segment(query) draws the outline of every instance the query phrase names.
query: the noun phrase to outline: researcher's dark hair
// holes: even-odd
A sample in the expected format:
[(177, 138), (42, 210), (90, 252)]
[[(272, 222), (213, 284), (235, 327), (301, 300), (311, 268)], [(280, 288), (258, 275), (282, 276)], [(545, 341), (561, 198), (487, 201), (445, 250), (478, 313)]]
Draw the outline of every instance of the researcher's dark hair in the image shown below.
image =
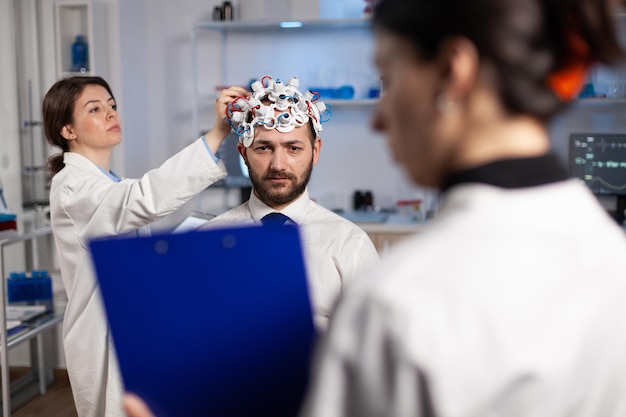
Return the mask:
[(69, 142), (60, 134), (63, 127), (72, 122), (73, 113), (76, 100), (79, 98), (86, 86), (91, 85), (99, 85), (105, 88), (114, 100), (114, 96), (109, 85), (103, 78), (95, 76), (72, 76), (58, 81), (49, 89), (44, 98), (42, 108), (45, 134), (48, 142), (52, 145), (61, 148), (62, 153), (54, 155), (49, 158), (48, 164), (52, 177), (64, 167), (63, 157), (63, 153), (69, 151)]
[(415, 48), (419, 59), (429, 60), (436, 56), (442, 41), (457, 36), (465, 37), (475, 44), (482, 62), (492, 65), (495, 75), (496, 88), (505, 107), (511, 114), (528, 114), (545, 121), (561, 110), (570, 101), (557, 93), (552, 80), (568, 73), (568, 69), (584, 61), (584, 68), (596, 63), (613, 64), (621, 59), (623, 53), (615, 32), (614, 11), (611, 6), (611, 0), (380, 0), (376, 5), (373, 16), (374, 29), (383, 29), (408, 40)]

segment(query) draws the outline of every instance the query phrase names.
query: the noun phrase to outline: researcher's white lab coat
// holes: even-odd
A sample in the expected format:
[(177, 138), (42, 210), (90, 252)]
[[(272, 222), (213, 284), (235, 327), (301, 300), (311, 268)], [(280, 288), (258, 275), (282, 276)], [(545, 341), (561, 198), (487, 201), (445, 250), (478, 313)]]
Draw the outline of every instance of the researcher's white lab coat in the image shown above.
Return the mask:
[(174, 211), (195, 195), (225, 175), (225, 169), (222, 162), (216, 163), (202, 139), (198, 139), (159, 167), (146, 173), (141, 179), (125, 179), (115, 182), (87, 158), (77, 153), (64, 153), (65, 167), (53, 177), (50, 194), (51, 223), (59, 257), (61, 272), (68, 299), (63, 326), (64, 344), (67, 367), (78, 415), (84, 417), (123, 416), (120, 402), (123, 389), (105, 316), (87, 245), (90, 237), (116, 235), (132, 232)]
[(458, 184), (446, 194), (439, 215), (421, 233), (396, 246), (369, 275), (348, 284), (331, 322), (327, 339), (320, 349), (307, 403), (301, 417), (420, 417), (435, 416), (462, 417), (596, 417), (626, 417), (626, 237), (583, 185), (571, 180), (533, 187), (505, 189), (482, 184)]

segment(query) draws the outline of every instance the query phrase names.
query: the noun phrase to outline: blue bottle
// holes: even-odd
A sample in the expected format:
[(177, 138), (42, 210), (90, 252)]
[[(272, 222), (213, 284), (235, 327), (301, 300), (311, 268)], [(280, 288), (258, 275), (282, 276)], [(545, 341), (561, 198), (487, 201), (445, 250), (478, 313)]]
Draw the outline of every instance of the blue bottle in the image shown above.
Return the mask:
[(77, 72), (86, 72), (89, 70), (88, 59), (88, 45), (85, 40), (83, 35), (77, 35), (75, 41), (72, 46), (72, 71)]

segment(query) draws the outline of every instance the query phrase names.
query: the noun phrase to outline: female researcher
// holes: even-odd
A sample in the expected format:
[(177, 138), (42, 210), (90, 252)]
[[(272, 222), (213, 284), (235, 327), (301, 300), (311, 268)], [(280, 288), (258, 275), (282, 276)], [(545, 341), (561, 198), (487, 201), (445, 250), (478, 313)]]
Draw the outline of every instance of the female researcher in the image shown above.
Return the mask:
[(385, 132), (393, 155), (413, 182), (442, 189), (443, 203), (436, 219), (421, 233), (393, 251), (372, 274), (348, 287), (331, 321), (328, 338), (321, 350), (304, 416), (346, 416), (626, 416), (626, 274), (624, 268), (626, 237), (583, 184), (569, 178), (551, 153), (547, 123), (578, 93), (590, 64), (615, 62), (621, 55), (614, 28), (610, 0), (380, 0), (373, 17), (376, 30), (376, 62), (384, 82), (384, 92), (373, 121), (374, 127)]
[[(609, 0), (381, 0), (375, 9), (376, 59), (384, 84), (384, 92), (374, 116), (374, 127), (385, 132), (393, 155), (414, 183), (441, 189), (444, 197), (438, 214), (422, 232), (391, 251), (374, 270), (346, 287), (331, 319), (326, 339), (317, 353), (313, 379), (302, 415), (307, 417), (432, 416), (466, 417), (471, 416), (626, 416), (626, 275), (624, 271), (625, 235), (605, 213), (585, 186), (569, 178), (551, 154), (547, 123), (575, 96), (589, 66), (597, 62), (611, 63), (621, 56), (612, 22)], [(136, 397), (129, 397), (126, 404), (132, 416), (150, 415)]]
[(223, 117), (226, 105), (238, 96), (247, 94), (244, 89), (236, 87), (224, 90), (216, 102), (215, 109), (217, 123), (211, 131), (169, 159), (160, 167), (149, 172), (139, 179), (121, 179), (110, 170), (111, 151), (122, 141), (122, 131), (114, 97), (108, 84), (101, 77), (72, 77), (59, 81), (50, 88), (43, 101), (45, 133), (50, 143), (61, 148), (64, 152), (49, 159), (53, 175), (50, 194), (51, 223), (60, 261), (61, 272), (68, 299), (64, 322), (64, 344), (67, 366), (78, 415), (84, 417), (123, 416), (120, 399), (123, 390), (101, 300), (91, 266), (86, 240), (93, 237), (147, 231), (144, 226), (174, 211), (193, 196), (224, 176), (226, 171), (215, 155), (220, 145), (231, 129)]

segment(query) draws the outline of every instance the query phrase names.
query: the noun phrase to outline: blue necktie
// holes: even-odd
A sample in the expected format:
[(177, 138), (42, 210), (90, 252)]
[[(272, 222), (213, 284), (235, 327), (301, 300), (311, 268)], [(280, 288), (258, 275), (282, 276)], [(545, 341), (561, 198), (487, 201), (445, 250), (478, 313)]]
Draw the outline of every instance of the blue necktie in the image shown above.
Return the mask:
[(262, 224), (266, 226), (283, 226), (292, 219), (282, 213), (274, 212), (268, 214), (261, 219)]

